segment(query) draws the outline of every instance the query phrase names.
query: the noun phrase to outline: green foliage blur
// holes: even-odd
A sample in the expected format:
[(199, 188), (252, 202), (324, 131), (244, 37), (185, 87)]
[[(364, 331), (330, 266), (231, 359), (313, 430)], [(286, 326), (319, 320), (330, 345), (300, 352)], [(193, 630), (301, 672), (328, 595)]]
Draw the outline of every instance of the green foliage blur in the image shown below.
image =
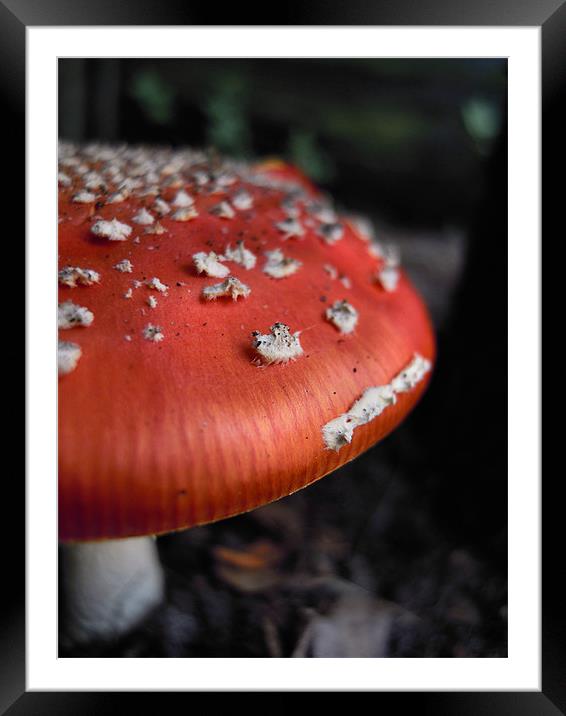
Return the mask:
[(175, 92), (173, 88), (169, 86), (161, 80), (159, 73), (155, 68), (147, 70), (143, 70), (136, 74), (132, 79), (130, 90), (130, 94), (138, 103), (141, 109), (147, 116), (149, 120), (162, 125), (170, 124), (173, 120), (174, 100)]
[(213, 148), (226, 155), (246, 159), (276, 155), (295, 164), (323, 188), (346, 203), (368, 212), (381, 205), (403, 219), (437, 224), (461, 223), (472, 217), (474, 203), (481, 190), (482, 174), (506, 115), (506, 60), (492, 59), (131, 59), (117, 60), (67, 60), (60, 62), (60, 136), (78, 140), (91, 139)]

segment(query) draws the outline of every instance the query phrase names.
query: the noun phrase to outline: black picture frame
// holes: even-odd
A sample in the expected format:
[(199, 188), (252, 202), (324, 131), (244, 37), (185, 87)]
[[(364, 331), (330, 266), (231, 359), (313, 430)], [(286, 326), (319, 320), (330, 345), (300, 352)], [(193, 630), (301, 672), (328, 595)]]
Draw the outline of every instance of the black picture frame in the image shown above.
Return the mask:
[[(346, 4), (315, 1), (294, 8), (288, 3), (279, 18), (251, 18), (241, 5), (223, 14), (223, 24), (233, 24), (336, 25), (413, 25), (540, 26), (542, 39), (543, 185), (546, 192), (544, 229), (553, 225), (563, 201), (558, 200), (558, 192), (563, 193), (563, 181), (555, 182), (550, 177), (560, 177), (559, 131), (565, 124), (557, 106), (564, 87), (566, 43), (566, 4), (561, 0), (538, 0), (532, 3), (508, 0), (469, 3), (428, 0), (417, 4), (408, 0), (386, 3), (351, 0)], [(26, 28), (30, 26), (144, 25), (208, 25), (212, 15), (200, 3), (178, 0), (99, 1), (88, 5), (80, 0), (0, 0), (0, 87), (5, 135), (18, 155), (11, 164), (4, 196), (24, 215), (25, 90)], [(9, 581), (4, 582), (0, 620), (0, 714), (101, 714), (124, 708), (124, 694), (61, 692), (27, 692), (25, 680), (25, 586), (24, 483), (22, 479), (12, 487), (5, 485), (5, 504), (21, 506), (5, 511), (8, 523), (4, 522), (5, 545), (9, 545), (12, 563)], [(382, 708), (393, 697), (395, 703), (424, 714), (501, 714), (549, 716), (566, 712), (566, 630), (564, 622), (564, 595), (560, 570), (554, 565), (543, 572), (542, 653), (542, 690), (538, 692), (514, 692), (372, 693)], [(561, 538), (559, 512), (562, 502), (554, 496), (558, 481), (549, 481), (544, 490), (543, 515), (544, 565), (551, 563), (553, 551), (560, 552)], [(163, 708), (164, 694), (149, 694), (141, 696), (149, 708)], [(557, 555), (551, 564), (558, 565), (564, 561)]]

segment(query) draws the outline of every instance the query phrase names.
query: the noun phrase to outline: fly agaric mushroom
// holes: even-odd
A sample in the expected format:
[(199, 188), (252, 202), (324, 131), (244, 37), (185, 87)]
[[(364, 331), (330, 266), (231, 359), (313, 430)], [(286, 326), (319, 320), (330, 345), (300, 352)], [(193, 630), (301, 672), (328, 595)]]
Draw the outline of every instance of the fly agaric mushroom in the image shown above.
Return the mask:
[[(276, 161), (250, 166), (195, 151), (60, 144), (59, 238), (61, 308), (59, 407), (59, 533), (62, 540), (68, 634), (74, 640), (110, 637), (130, 628), (163, 598), (163, 581), (152, 536), (233, 516), (295, 492), (345, 464), (390, 433), (410, 411), (425, 390), (434, 356), (434, 338), (426, 308), (401, 269), (394, 289), (374, 280), (386, 263), (356, 220), (341, 217), (300, 172)], [(86, 191), (96, 194), (92, 203), (75, 200)], [(71, 277), (97, 276), (97, 281), (67, 280)], [(175, 213), (190, 210), (190, 220)]]

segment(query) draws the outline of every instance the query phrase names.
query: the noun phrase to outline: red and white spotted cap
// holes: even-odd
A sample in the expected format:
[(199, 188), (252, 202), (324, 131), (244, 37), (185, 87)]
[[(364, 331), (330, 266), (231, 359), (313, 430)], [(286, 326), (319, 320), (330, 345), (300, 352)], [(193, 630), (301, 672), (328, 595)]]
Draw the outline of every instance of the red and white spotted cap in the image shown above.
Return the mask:
[(249, 165), (196, 151), (97, 145), (77, 146), (60, 144), (59, 258), (59, 524), (61, 540), (89, 540), (162, 533), (238, 514), (292, 493), (345, 464), (391, 432), (417, 403), (428, 381), (435, 351), (433, 333), (427, 310), (401, 268), (396, 253), (377, 244), (365, 222), (342, 214), (298, 171), (277, 161)]

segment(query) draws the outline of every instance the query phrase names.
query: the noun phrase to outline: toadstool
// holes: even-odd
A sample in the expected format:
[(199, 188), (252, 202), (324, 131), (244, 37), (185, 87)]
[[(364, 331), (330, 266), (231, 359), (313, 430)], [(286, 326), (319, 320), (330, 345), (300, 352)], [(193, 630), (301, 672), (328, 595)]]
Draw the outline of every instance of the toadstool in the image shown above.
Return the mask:
[[(385, 265), (354, 221), (343, 218), (300, 172), (281, 163), (243, 164), (196, 151), (61, 143), (59, 196), (60, 316), (59, 441), (59, 534), (62, 545), (68, 636), (74, 640), (104, 639), (128, 630), (163, 598), (163, 580), (152, 537), (239, 514), (293, 493), (345, 464), (390, 433), (416, 404), (428, 383), (435, 352), (433, 333), (426, 308), (401, 268), (394, 290), (384, 290), (374, 278)], [(261, 262), (237, 263), (232, 245), (273, 262), (291, 256), (284, 280), (273, 280)], [(225, 278), (230, 273), (245, 300), (207, 300), (220, 291), (209, 277)], [(329, 319), (347, 307), (356, 330), (337, 330)], [(329, 274), (328, 267), (349, 281), (348, 303), (344, 302), (343, 285)], [(73, 198), (89, 190), (97, 193), (96, 202), (78, 202)], [(96, 276), (96, 281), (68, 280), (71, 268), (73, 277)], [(157, 218), (164, 231), (146, 233)], [(190, 212), (190, 221), (178, 220), (180, 211)], [(321, 311), (321, 300), (334, 308)]]

